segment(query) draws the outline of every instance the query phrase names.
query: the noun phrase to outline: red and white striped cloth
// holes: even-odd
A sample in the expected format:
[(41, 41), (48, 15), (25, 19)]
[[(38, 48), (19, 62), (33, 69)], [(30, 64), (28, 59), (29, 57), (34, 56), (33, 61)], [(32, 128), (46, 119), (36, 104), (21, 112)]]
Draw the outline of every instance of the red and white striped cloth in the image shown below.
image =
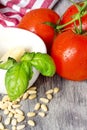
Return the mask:
[(49, 9), (53, 8), (53, 6), (59, 1), (57, 0), (0, 0), (0, 27), (6, 27), (10, 26), (11, 27), (15, 27), (19, 22), (24, 15), (25, 14), (29, 11), (33, 9), (40, 8), (51, 8)]

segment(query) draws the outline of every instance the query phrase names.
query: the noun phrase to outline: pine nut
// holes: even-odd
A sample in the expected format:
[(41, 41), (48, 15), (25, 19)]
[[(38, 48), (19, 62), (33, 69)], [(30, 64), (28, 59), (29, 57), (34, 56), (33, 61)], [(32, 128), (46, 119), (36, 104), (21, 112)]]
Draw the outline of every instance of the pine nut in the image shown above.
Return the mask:
[(58, 93), (59, 92), (59, 88), (56, 87), (52, 90), (54, 90), (54, 94)]
[(11, 120), (12, 119), (8, 117), (6, 118), (4, 123), (6, 124), (4, 125), (9, 125)]
[(25, 129), (25, 125), (19, 125), (18, 127), (17, 125), (17, 130), (23, 130), (24, 127)]
[(39, 112), (38, 115), (42, 117), (46, 116), (45, 115), (45, 113), (43, 112)]
[(38, 92), (35, 90), (29, 90), (28, 93), (31, 94), (36, 94)]
[(12, 130), (16, 130), (16, 126), (12, 126)]
[(15, 109), (15, 112), (21, 115), (24, 115), (23, 111), (19, 109)]
[(50, 101), (46, 98), (40, 98), (40, 102), (41, 101), (44, 103), (48, 103)]
[(16, 100), (11, 103), (14, 105), (18, 104), (18, 100), (17, 102)]
[(46, 91), (46, 94), (52, 94), (53, 93), (53, 89), (48, 89), (50, 90)]
[(3, 110), (7, 109), (8, 105), (2, 102), (1, 104), (0, 102), (0, 108)]
[(46, 112), (48, 111), (48, 109), (46, 105), (45, 104), (41, 104), (41, 109)]
[(32, 120), (28, 120), (28, 125), (33, 126), (35, 126), (35, 122)]
[(26, 100), (29, 95), (27, 91), (26, 94), (25, 92), (22, 98), (22, 100)]
[(29, 117), (33, 117), (37, 114), (34, 112), (28, 112), (27, 115)]
[(12, 108), (9, 104), (8, 106), (8, 110), (11, 111), (12, 109)]
[(9, 118), (13, 117), (13, 113), (11, 111), (8, 115), (8, 117), (11, 117)]
[(22, 122), (25, 118), (25, 116), (21, 116), (23, 115), (19, 116), (17, 119), (17, 122)]
[(47, 99), (51, 100), (53, 98), (51, 94), (47, 94)]
[(34, 110), (37, 110), (35, 111), (39, 110), (41, 105), (39, 104), (41, 103), (36, 103)]
[(15, 100), (17, 101), (15, 102), (20, 102), (22, 100), (19, 98)]
[(9, 110), (7, 109), (5, 109), (4, 112), (5, 115), (9, 114)]
[(16, 105), (11, 106), (14, 108), (18, 108), (22, 105), (19, 104), (16, 104)]
[(0, 129), (3, 130), (4, 130), (4, 126), (0, 121)]
[(10, 101), (10, 99), (8, 95), (5, 95), (2, 99), (3, 102)]
[(17, 120), (16, 119), (12, 119), (11, 124), (11, 125), (16, 126), (17, 124)]
[(35, 86), (31, 87), (30, 86), (29, 90), (36, 90), (38, 88)]
[(38, 96), (35, 94), (31, 94), (29, 97), (30, 100), (32, 100), (36, 98)]

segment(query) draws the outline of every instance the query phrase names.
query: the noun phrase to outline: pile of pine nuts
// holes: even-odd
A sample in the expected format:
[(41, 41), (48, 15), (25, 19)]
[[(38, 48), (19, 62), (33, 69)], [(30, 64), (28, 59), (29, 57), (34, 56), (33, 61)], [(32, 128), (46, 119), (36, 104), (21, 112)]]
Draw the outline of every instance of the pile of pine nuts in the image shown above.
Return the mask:
[(52, 99), (54, 95), (55, 94), (59, 92), (59, 88), (57, 87), (56, 87), (45, 92), (45, 96), (44, 97), (40, 97), (38, 102), (36, 103), (33, 111), (29, 111), (25, 116), (25, 113), (22, 109), (21, 111), (21, 106), (20, 102), (28, 99), (31, 100), (36, 99), (37, 97), (37, 87), (35, 86), (30, 87), (20, 98), (19, 98), (15, 101), (11, 102), (9, 97), (8, 96), (8, 95), (3, 96), (3, 97), (0, 101), (0, 110), (2, 110), (5, 117), (5, 118), (4, 120), (2, 115), (0, 115), (0, 130), (10, 130), (6, 128), (9, 126), (7, 125), (11, 125), (11, 130), (23, 130), (26, 126), (23, 122), (26, 118), (26, 116), (29, 120), (27, 122), (28, 125), (33, 127), (34, 125), (35, 127), (36, 123), (32, 118), (36, 116), (37, 115), (41, 117), (45, 117), (48, 111), (49, 110), (47, 105)]

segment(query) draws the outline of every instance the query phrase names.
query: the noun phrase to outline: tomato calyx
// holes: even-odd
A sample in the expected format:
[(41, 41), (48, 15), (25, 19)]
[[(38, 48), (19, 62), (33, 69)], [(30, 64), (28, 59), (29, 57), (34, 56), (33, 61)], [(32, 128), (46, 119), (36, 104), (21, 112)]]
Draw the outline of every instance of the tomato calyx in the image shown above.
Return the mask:
[[(87, 0), (85, 0), (79, 4), (77, 4), (72, 0), (70, 0), (76, 7), (78, 9), (78, 13), (76, 13), (76, 14), (72, 16), (72, 20), (66, 23), (67, 24), (58, 25), (57, 24), (56, 29), (58, 32), (62, 29), (68, 25), (72, 23), (74, 23), (74, 29), (76, 33), (81, 34), (83, 33), (82, 26), (82, 22), (81, 18), (85, 15), (87, 14)], [(76, 24), (76, 23), (77, 19), (79, 22), (79, 29)]]
[(42, 23), (52, 27), (55, 31), (56, 33), (57, 31), (56, 27), (59, 25), (60, 21), (60, 19), (59, 19), (56, 24), (55, 24), (51, 22), (46, 22)]
[(51, 22), (44, 22), (43, 24), (49, 25), (50, 26), (54, 28), (55, 29), (56, 28), (56, 24), (55, 24)]

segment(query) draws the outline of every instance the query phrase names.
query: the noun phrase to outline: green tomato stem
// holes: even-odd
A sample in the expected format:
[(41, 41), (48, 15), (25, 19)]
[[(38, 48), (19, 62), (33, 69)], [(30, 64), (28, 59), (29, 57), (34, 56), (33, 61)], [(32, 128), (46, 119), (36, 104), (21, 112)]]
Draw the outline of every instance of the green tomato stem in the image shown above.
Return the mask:
[(56, 29), (59, 30), (60, 30), (70, 24), (76, 21), (76, 19), (72, 19), (72, 20), (68, 22), (65, 24), (56, 26)]
[(80, 17), (79, 19), (79, 25), (80, 23), (79, 34), (83, 33), (82, 32), (82, 22)]

